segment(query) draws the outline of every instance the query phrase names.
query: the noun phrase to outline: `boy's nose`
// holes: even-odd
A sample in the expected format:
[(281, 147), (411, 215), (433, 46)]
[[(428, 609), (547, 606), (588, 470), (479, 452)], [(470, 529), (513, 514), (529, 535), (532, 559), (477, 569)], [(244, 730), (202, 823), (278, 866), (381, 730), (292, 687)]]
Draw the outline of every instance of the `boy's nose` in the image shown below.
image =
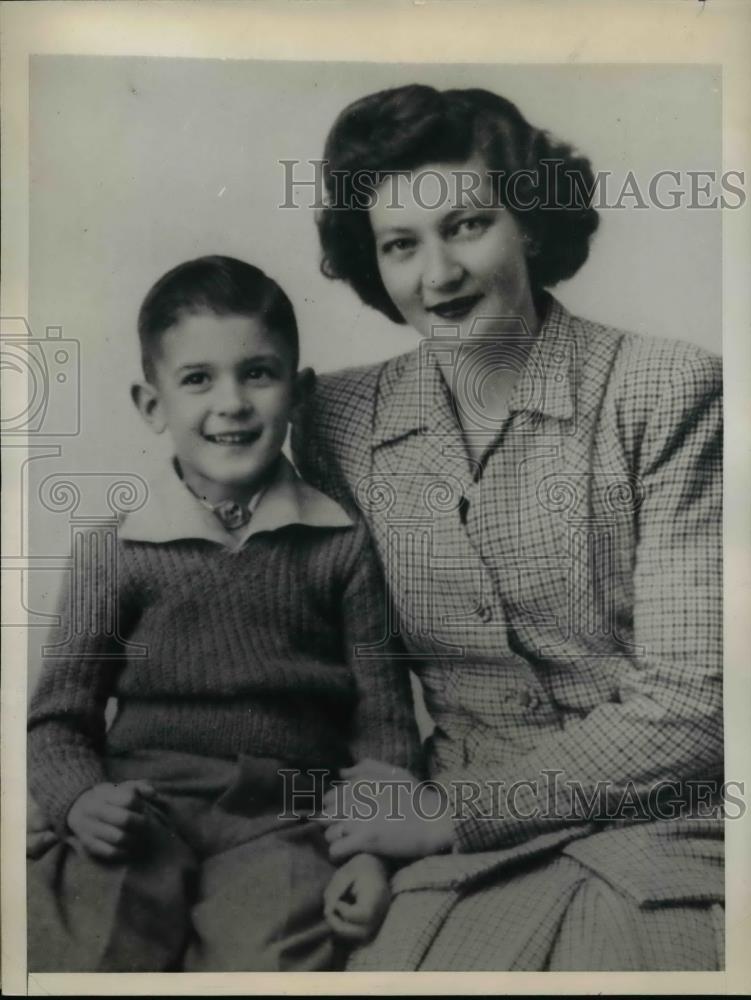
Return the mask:
[(251, 410), (252, 406), (249, 395), (238, 381), (229, 379), (222, 382), (217, 388), (217, 395), (215, 403), (217, 412), (223, 415), (228, 414), (233, 415), (246, 413)]

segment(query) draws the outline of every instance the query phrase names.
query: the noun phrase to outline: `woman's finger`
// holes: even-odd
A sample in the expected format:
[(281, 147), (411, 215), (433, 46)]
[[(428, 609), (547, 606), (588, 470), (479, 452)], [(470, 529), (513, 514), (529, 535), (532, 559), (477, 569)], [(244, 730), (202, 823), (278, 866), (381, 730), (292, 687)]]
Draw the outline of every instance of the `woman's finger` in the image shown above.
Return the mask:
[(367, 852), (369, 845), (368, 833), (363, 829), (330, 842), (329, 852), (329, 856), (332, 861), (337, 861), (345, 859), (359, 853)]
[(340, 819), (344, 816), (349, 815), (352, 811), (354, 799), (352, 786), (349, 781), (338, 783), (327, 792), (323, 800), (324, 811), (330, 816)]
[(349, 826), (346, 821), (336, 821), (327, 826), (324, 836), (328, 843), (332, 843), (351, 835), (350, 833)]
[(326, 840), (330, 840), (333, 835), (331, 832), (340, 822), (327, 817), (317, 816), (311, 817), (311, 821), (314, 822), (324, 829), (324, 836)]
[(372, 780), (385, 781), (397, 779), (405, 780), (416, 780), (412, 774), (399, 766), (369, 758), (365, 758), (350, 767), (341, 769), (339, 774), (350, 780)]
[(358, 780), (364, 778), (376, 777), (380, 776), (381, 770), (381, 766), (379, 762), (368, 759), (364, 759), (349, 767), (340, 769), (340, 775), (348, 780)]
[(310, 815), (310, 820), (324, 827), (330, 827), (336, 824), (341, 824), (342, 820), (331, 815), (323, 813)]
[(343, 804), (351, 797), (343, 785), (338, 788), (329, 790), (324, 796), (322, 803), (322, 810), (329, 816), (334, 817), (341, 813)]

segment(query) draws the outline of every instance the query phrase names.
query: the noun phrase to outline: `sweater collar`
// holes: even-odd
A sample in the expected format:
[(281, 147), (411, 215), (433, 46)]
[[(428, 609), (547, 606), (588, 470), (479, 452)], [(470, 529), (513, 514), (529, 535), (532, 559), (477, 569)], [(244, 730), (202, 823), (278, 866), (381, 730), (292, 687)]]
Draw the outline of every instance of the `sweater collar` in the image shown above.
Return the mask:
[(237, 537), (223, 527), (216, 516), (193, 495), (181, 480), (172, 463), (150, 482), (147, 505), (124, 516), (119, 527), (119, 537), (124, 540), (158, 543), (197, 538), (217, 543), (233, 549), (241, 547), (248, 538), (255, 534), (274, 531), (293, 523), (322, 528), (339, 528), (352, 526), (352, 520), (337, 503), (302, 480), (288, 459), (282, 455), (274, 476), (265, 489), (244, 532)]
[[(430, 431), (437, 414), (451, 407), (449, 393), (436, 358), (436, 351), (441, 347), (438, 338), (422, 343), (418, 349), (387, 362), (382, 372), (372, 445), (377, 446), (416, 432)], [(573, 393), (574, 334), (571, 315), (559, 301), (548, 295), (545, 318), (524, 366), (524, 373), (515, 386), (509, 401), (510, 412), (536, 412), (557, 420), (569, 420), (574, 414)]]

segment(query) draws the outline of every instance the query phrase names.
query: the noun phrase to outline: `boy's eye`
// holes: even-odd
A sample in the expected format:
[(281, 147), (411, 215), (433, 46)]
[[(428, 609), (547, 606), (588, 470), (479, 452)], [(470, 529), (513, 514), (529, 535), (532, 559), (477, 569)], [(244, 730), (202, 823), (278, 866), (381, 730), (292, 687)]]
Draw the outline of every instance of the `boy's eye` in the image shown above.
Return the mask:
[(273, 378), (274, 373), (270, 367), (264, 366), (255, 366), (245, 370), (243, 376), (246, 380), (253, 381), (258, 381)]
[(209, 380), (209, 375), (205, 372), (196, 371), (194, 372), (189, 372), (182, 377), (180, 384), (185, 386), (194, 387), (203, 386), (207, 384)]

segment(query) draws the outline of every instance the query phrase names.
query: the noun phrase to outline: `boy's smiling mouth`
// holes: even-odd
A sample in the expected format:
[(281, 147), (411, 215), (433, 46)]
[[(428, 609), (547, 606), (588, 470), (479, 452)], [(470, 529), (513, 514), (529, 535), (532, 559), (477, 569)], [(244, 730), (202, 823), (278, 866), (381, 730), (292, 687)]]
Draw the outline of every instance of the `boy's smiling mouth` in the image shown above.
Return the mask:
[(249, 430), (226, 432), (215, 434), (203, 434), (204, 438), (211, 443), (233, 446), (242, 445), (250, 445), (259, 439), (262, 432), (260, 428), (253, 430)]

